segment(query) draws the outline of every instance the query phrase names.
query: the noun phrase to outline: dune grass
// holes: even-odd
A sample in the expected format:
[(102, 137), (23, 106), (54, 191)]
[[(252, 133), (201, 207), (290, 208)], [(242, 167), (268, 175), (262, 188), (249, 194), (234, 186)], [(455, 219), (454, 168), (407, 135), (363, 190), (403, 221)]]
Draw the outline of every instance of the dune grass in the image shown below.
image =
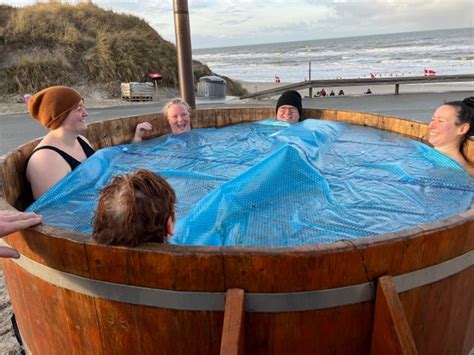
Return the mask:
[[(176, 49), (173, 44), (165, 40), (150, 26), (140, 18), (103, 9), (89, 1), (70, 4), (57, 1), (51, 1), (18, 8), (0, 4), (0, 50), (3, 54), (0, 58), (0, 94), (33, 92), (52, 85), (83, 85), (89, 83), (98, 84), (117, 95), (121, 82), (144, 81), (148, 74), (157, 72), (163, 75), (162, 85), (176, 87), (178, 83)], [(207, 67), (197, 62), (195, 77), (196, 81), (202, 72), (210, 72), (206, 75), (214, 74)], [(236, 96), (242, 93), (233, 92)]]

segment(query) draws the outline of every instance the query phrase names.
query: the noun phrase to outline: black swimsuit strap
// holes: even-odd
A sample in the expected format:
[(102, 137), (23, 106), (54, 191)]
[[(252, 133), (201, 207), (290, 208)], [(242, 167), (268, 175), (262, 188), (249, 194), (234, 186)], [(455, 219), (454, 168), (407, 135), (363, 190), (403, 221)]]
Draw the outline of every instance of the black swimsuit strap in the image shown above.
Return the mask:
[[(43, 146), (39, 147), (32, 152), (25, 162), (25, 172), (29, 161), (32, 155), (37, 151), (43, 149), (49, 149), (54, 151), (61, 155), (70, 166), (72, 172), (81, 162), (71, 156), (62, 150), (52, 146)], [(17, 206), (23, 210), (27, 207), (34, 202), (31, 186), (30, 184), (27, 184), (20, 197), (19, 202), (20, 200), (21, 205)], [(93, 148), (89, 146), (90, 145), (81, 138), (79, 136), (77, 139), (79, 142), (86, 156), (86, 157), (90, 157), (95, 152)]]
[(71, 169), (71, 171), (75, 169), (76, 167), (80, 165), (81, 162), (62, 150), (56, 147), (52, 146), (43, 146), (38, 148), (33, 151), (32, 156), (36, 151), (47, 149), (52, 150), (58, 153), (69, 165)]
[(88, 157), (89, 157), (95, 153), (95, 150), (84, 140), (80, 137), (78, 135), (77, 139), (79, 142), (87, 158)]
[[(36, 152), (43, 149), (47, 149), (52, 150), (56, 152), (70, 165), (71, 171), (81, 164), (81, 162), (62, 150), (56, 147), (47, 145), (45, 146), (39, 147), (35, 149), (25, 163), (25, 167), (27, 167), (29, 161), (32, 155)], [(87, 158), (91, 156), (91, 155), (95, 153), (94, 148), (90, 147), (88, 143), (80, 137), (76, 137), (81, 146)]]

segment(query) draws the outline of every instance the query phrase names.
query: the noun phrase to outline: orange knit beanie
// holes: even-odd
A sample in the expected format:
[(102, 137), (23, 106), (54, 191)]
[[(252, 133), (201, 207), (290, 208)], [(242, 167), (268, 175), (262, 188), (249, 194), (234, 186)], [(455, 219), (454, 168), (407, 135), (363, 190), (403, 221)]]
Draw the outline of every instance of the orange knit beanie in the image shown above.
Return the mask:
[(28, 103), (28, 107), (30, 114), (44, 126), (50, 129), (55, 129), (61, 126), (64, 120), (68, 115), (80, 102), (83, 98), (77, 91), (72, 88), (64, 86), (54, 86), (42, 90), (32, 96)]

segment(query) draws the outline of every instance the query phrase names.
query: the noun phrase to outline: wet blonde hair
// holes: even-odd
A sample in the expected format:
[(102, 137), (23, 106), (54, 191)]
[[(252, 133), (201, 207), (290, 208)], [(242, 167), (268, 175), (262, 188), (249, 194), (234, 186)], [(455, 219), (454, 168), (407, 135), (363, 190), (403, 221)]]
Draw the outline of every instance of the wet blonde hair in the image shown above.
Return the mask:
[(185, 106), (189, 114), (191, 109), (191, 108), (187, 102), (180, 98), (174, 98), (167, 102), (163, 108), (162, 112), (163, 112), (166, 118), (168, 119), (168, 111), (169, 109), (172, 105), (181, 104)]

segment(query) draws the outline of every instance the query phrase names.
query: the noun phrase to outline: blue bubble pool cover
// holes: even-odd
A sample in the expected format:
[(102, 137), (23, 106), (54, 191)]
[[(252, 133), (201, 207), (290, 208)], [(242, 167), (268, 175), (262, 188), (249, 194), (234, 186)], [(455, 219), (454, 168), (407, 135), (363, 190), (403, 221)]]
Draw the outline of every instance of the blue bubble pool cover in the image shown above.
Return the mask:
[(149, 169), (163, 176), (175, 189), (177, 196), (177, 223), (174, 237), (169, 241), (175, 244), (217, 246), (292, 246), (348, 240), (397, 231), (457, 214), (470, 208), (474, 198), (474, 183), (458, 163), (422, 143), (379, 130), (336, 122), (309, 119), (294, 125), (269, 119), (261, 121), (222, 128), (195, 129), (181, 135), (168, 135), (140, 143), (112, 147), (100, 150), (46, 193), (27, 210), (42, 214), (45, 223), (88, 234), (92, 232), (92, 220), (100, 191), (114, 175), (128, 173), (140, 168)]

